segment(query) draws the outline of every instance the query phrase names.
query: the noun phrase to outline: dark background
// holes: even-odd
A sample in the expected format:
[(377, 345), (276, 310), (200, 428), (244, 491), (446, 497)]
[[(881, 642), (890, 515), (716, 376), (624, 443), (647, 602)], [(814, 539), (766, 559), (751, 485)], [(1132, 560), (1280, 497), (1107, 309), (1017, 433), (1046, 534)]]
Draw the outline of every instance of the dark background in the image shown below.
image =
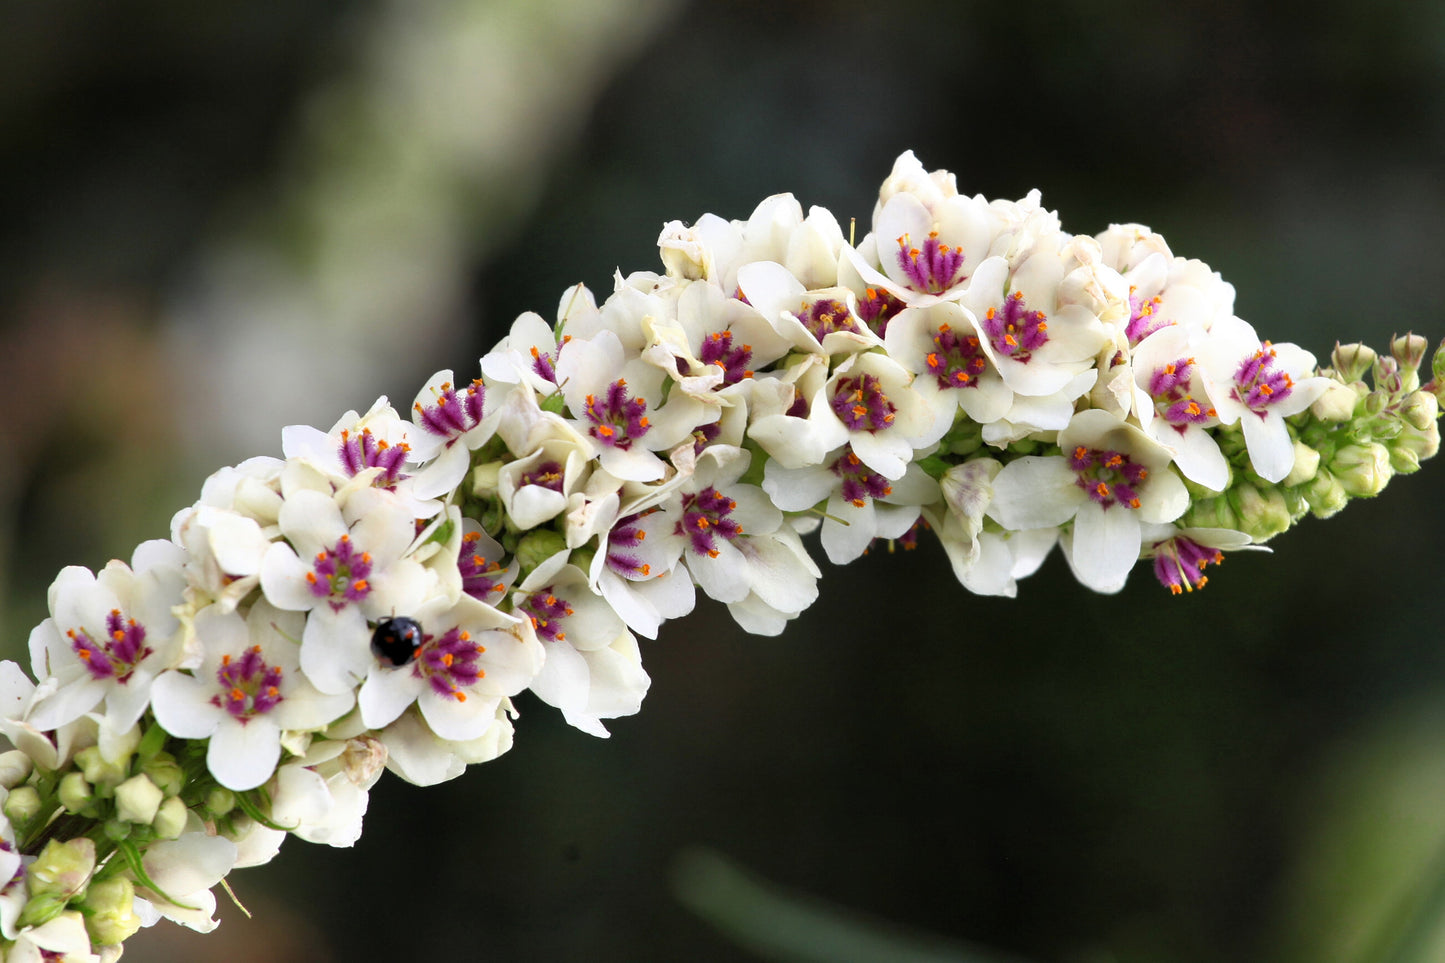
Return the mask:
[[(282, 423), (330, 420), (385, 391), (402, 404), (436, 367), (468, 372), (520, 310), (552, 311), (563, 288), (580, 279), (605, 296), (613, 269), (654, 269), (661, 222), (711, 212), (742, 219), (765, 195), (788, 190), (866, 228), (877, 187), (902, 149), (957, 173), (961, 190), (1014, 198), (1037, 186), (1074, 233), (1140, 220), (1236, 284), (1236, 310), (1262, 333), (1327, 355), (1336, 338), (1384, 345), (1393, 331), (1442, 336), (1440, 259), (1445, 247), (1445, 6), (1416, 3), (1009, 3), (715, 2), (655, 6), (601, 56), (563, 22), (538, 24), (536, 62), (574, 101), (497, 138), (439, 177), (428, 202), (457, 225), (435, 257), (417, 259), (452, 292), (445, 304), (398, 313), (386, 347), (336, 381), (344, 330), (284, 350), (315, 382), (247, 363), (187, 307), (218, 251), (238, 242), (273, 254), (303, 287), (324, 260), (304, 212), (333, 169), (366, 161), (381, 171), (429, 145), (408, 133), (415, 111), (360, 123), (408, 8), (372, 2), (267, 4), (68, 1), (0, 4), (0, 310), (6, 347), (0, 500), (6, 581), (0, 623), (16, 658), (61, 565), (98, 566), (155, 536), (218, 465), (278, 449)], [(1430, 466), (1327, 522), (1308, 520), (1263, 553), (1233, 556), (1202, 593), (1173, 599), (1141, 569), (1118, 597), (1090, 595), (1055, 557), (1009, 601), (968, 596), (934, 546), (825, 571), (820, 601), (779, 639), (750, 638), (709, 605), (642, 648), (654, 685), (643, 712), (597, 742), (524, 697), (515, 751), (445, 786), (420, 791), (389, 777), (373, 792), (364, 840), (347, 852), (289, 842), (274, 865), (231, 878), (255, 920), (225, 909), (222, 929), (202, 939), (163, 925), (133, 941), (136, 961), (426, 958), (607, 961), (760, 959), (683, 908), (671, 883), (679, 852), (707, 845), (771, 882), (908, 930), (1059, 963), (1380, 960), (1436, 877), (1428, 869), (1445, 836), (1445, 659), (1438, 634), (1445, 470)], [(499, 82), (476, 60), (425, 96), (434, 129), (466, 132), (533, 88)], [(239, 377), (284, 408), (222, 424), (205, 387)], [(436, 0), (414, 9), (485, 8), (511, 17), (505, 4)], [(369, 242), (384, 253), (407, 239), (382, 227)]]

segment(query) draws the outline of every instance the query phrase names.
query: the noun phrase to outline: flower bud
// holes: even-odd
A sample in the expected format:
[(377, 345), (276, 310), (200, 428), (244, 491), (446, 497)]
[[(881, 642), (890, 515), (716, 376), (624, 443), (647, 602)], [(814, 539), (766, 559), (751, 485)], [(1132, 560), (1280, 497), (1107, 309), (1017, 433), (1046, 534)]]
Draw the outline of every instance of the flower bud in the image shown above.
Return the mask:
[(694, 280), (704, 279), (708, 276), (712, 260), (706, 248), (694, 230), (680, 221), (670, 221), (665, 224), (658, 240), (660, 255), (668, 275)]
[(125, 876), (113, 876), (91, 885), (80, 905), (85, 919), (87, 931), (93, 943), (99, 945), (111, 945), (120, 944), (138, 931), (143, 923), (134, 910), (134, 884)]
[(18, 749), (0, 753), (0, 785), (7, 789), (12, 789), (24, 782), (29, 776), (33, 768), (33, 764), (28, 755)]
[(515, 555), (524, 576), (548, 558), (567, 548), (564, 535), (549, 529), (536, 529), (529, 532), (521, 539)]
[(1369, 442), (1342, 446), (1336, 453), (1329, 466), (1331, 472), (1338, 480), (1347, 494), (1353, 497), (1371, 497), (1383, 490), (1393, 473), (1390, 463), (1390, 453), (1384, 446), (1377, 443)]
[(63, 842), (53, 838), (47, 845), (27, 871), (30, 896), (56, 896), (68, 899), (82, 892), (95, 868), (96, 855), (95, 842), (84, 836)]
[(1358, 343), (1343, 345), (1337, 343), (1331, 358), (1331, 364), (1345, 382), (1361, 380), (1365, 373), (1371, 369), (1377, 357), (1377, 353), (1368, 346)]
[(1294, 450), (1294, 462), (1291, 471), (1280, 483), (1283, 487), (1293, 487), (1303, 484), (1313, 478), (1318, 468), (1321, 456), (1318, 451), (1296, 439), (1293, 444)]
[(185, 775), (183, 770), (171, 754), (163, 751), (158, 753), (142, 766), (142, 771), (167, 796), (174, 796), (180, 793), (185, 784)]
[(1419, 386), (1418, 371), (1429, 348), (1429, 341), (1425, 338), (1408, 332), (1407, 335), (1394, 338), (1391, 345), (1391, 352), (1398, 365), (1405, 382), (1405, 391), (1415, 391)]
[(1312, 514), (1321, 519), (1330, 517), (1344, 507), (1349, 502), (1349, 496), (1340, 483), (1327, 469), (1321, 468), (1316, 473), (1313, 479), (1303, 487), (1302, 491)]
[(1192, 528), (1222, 528), (1238, 530), (1240, 525), (1238, 517), (1229, 503), (1229, 499), (1223, 495), (1200, 499), (1192, 504), (1181, 521), (1181, 526)]
[(94, 797), (92, 786), (87, 782), (82, 773), (72, 771), (68, 773), (61, 779), (58, 789), (58, 798), (62, 805), (68, 812), (75, 813), (81, 812), (93, 801)]
[(1400, 410), (1400, 416), (1409, 425), (1418, 430), (1425, 431), (1437, 425), (1439, 413), (1439, 403), (1434, 395), (1423, 391), (1416, 391), (1403, 400)]
[(116, 814), (117, 818), (124, 821), (141, 825), (149, 825), (155, 818), (165, 794), (142, 772), (120, 784), (115, 790)]
[(128, 759), (124, 763), (108, 761), (103, 757), (99, 746), (90, 746), (76, 753), (75, 760), (87, 780), (93, 785), (105, 785), (113, 787), (125, 779), (127, 774)]
[(177, 839), (183, 833), (187, 822), (188, 809), (179, 796), (171, 796), (162, 802), (151, 825), (157, 836), (162, 839)]
[(478, 465), (472, 472), (472, 493), (476, 498), (485, 499), (495, 498), (498, 494), (499, 476), (503, 463), (498, 461)]
[(1372, 380), (1376, 391), (1392, 397), (1398, 397), (1405, 389), (1405, 372), (1401, 371), (1399, 364), (1393, 357), (1380, 357), (1375, 362), (1372, 372)]
[(1257, 542), (1262, 542), (1288, 529), (1293, 521), (1288, 505), (1283, 495), (1278, 489), (1270, 487), (1262, 490), (1248, 483), (1242, 483), (1234, 487), (1227, 495), (1238, 518), (1238, 529), (1249, 535)]
[(42, 804), (41, 797), (34, 787), (26, 785), (13, 789), (5, 800), (3, 808), (4, 814), (12, 824), (22, 825), (32, 819), (40, 811)]
[(1348, 421), (1353, 417), (1358, 400), (1366, 392), (1366, 385), (1358, 381), (1347, 384), (1331, 381), (1323, 394), (1312, 403), (1310, 410), (1315, 418), (1323, 422), (1332, 423)]
[(1438, 425), (1432, 421), (1425, 430), (1419, 430), (1408, 424), (1403, 424), (1400, 432), (1389, 444), (1391, 465), (1397, 473), (1407, 474), (1417, 470), (1421, 461), (1434, 456), (1438, 452), (1440, 445), (1440, 434)]
[(236, 803), (234, 794), (229, 790), (217, 786), (208, 793), (205, 800), (205, 811), (214, 817), (224, 816), (234, 808)]

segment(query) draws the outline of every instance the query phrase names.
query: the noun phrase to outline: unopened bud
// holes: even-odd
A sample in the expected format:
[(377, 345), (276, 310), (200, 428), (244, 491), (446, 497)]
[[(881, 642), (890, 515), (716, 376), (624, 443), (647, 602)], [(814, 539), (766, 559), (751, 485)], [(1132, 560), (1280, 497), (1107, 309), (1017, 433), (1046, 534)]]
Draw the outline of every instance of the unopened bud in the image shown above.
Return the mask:
[(205, 800), (205, 811), (214, 817), (224, 816), (232, 810), (236, 804), (234, 793), (218, 786), (207, 794)]
[(106, 760), (98, 746), (90, 746), (76, 753), (75, 760), (87, 780), (93, 785), (102, 785), (115, 786), (125, 779), (127, 766), (119, 763)]
[(1270, 487), (1262, 490), (1247, 482), (1235, 486), (1228, 494), (1232, 506), (1238, 518), (1238, 529), (1249, 535), (1257, 542), (1262, 542), (1288, 529), (1293, 521), (1287, 502), (1280, 490)]
[(548, 529), (534, 529), (526, 534), (520, 541), (515, 556), (518, 561), (522, 573), (529, 573), (545, 560), (567, 548), (565, 538), (561, 533)]
[(1379, 443), (1367, 442), (1342, 446), (1336, 453), (1329, 466), (1332, 474), (1337, 478), (1347, 494), (1353, 497), (1371, 497), (1383, 490), (1393, 473), (1390, 463), (1390, 452)]
[(480, 464), (472, 471), (472, 494), (476, 497), (482, 499), (489, 499), (497, 496), (500, 470), (503, 466), (503, 462), (498, 461)]
[(1391, 344), (1391, 354), (1397, 362), (1404, 382), (1403, 391), (1415, 391), (1420, 385), (1418, 372), (1430, 345), (1426, 338), (1410, 333), (1404, 336), (1396, 337)]
[(135, 776), (120, 784), (115, 790), (116, 815), (118, 819), (141, 825), (149, 825), (155, 818), (159, 807), (164, 798), (164, 794), (149, 777), (142, 773)]
[(30, 896), (54, 895), (68, 899), (83, 891), (95, 867), (96, 853), (95, 842), (85, 836), (65, 841), (51, 840), (27, 870)]
[(1195, 528), (1212, 528), (1239, 529), (1239, 519), (1230, 504), (1227, 496), (1221, 495), (1214, 497), (1199, 499), (1192, 504), (1181, 522), (1184, 527)]
[(1406, 398), (1400, 407), (1400, 415), (1407, 424), (1418, 430), (1425, 431), (1437, 425), (1439, 413), (1439, 403), (1434, 395), (1423, 391), (1416, 391)]
[(61, 779), (58, 789), (58, 798), (64, 808), (70, 813), (78, 813), (85, 809), (94, 799), (93, 788), (81, 773), (72, 771), (68, 773)]
[(157, 836), (163, 839), (176, 839), (183, 833), (187, 822), (188, 809), (179, 796), (171, 796), (162, 802), (151, 825)]
[(1332, 365), (1345, 382), (1361, 380), (1366, 372), (1371, 369), (1377, 357), (1377, 353), (1366, 345), (1357, 343), (1344, 345), (1337, 344), (1332, 354)]
[(11, 790), (5, 801), (3, 809), (5, 815), (12, 824), (22, 825), (35, 817), (40, 810), (42, 805), (41, 797), (34, 787), (26, 785)]
[(87, 931), (93, 943), (101, 946), (120, 944), (138, 931), (142, 924), (141, 918), (134, 911), (135, 892), (132, 882), (124, 876), (113, 876), (90, 885), (81, 905)]
[(1295, 440), (1293, 444), (1294, 450), (1294, 461), (1290, 473), (1279, 483), (1284, 487), (1294, 487), (1307, 482), (1314, 477), (1320, 462), (1320, 452), (1300, 441)]
[(1316, 419), (1329, 423), (1343, 422), (1352, 419), (1359, 398), (1367, 390), (1363, 382), (1357, 381), (1347, 384), (1331, 380), (1324, 393), (1312, 403), (1310, 410)]
[(1433, 456), (1438, 452), (1440, 445), (1440, 434), (1438, 424), (1432, 421), (1425, 430), (1419, 430), (1408, 424), (1403, 424), (1400, 432), (1389, 444), (1391, 466), (1397, 473), (1408, 474), (1419, 469), (1420, 462)]
[(1313, 479), (1303, 487), (1302, 491), (1312, 514), (1319, 518), (1328, 518), (1343, 508), (1349, 502), (1349, 497), (1340, 483), (1327, 469), (1321, 468), (1316, 473)]
[(142, 772), (149, 777), (166, 796), (174, 796), (180, 793), (185, 784), (185, 775), (183, 770), (171, 754), (163, 751), (158, 753), (142, 766)]
[(29, 756), (17, 749), (0, 753), (0, 785), (7, 789), (12, 789), (24, 782), (29, 776), (33, 768), (33, 764)]
[(1376, 361), (1372, 371), (1372, 380), (1377, 393), (1383, 393), (1391, 397), (1398, 397), (1404, 390), (1404, 375), (1397, 361), (1392, 357), (1379, 357)]

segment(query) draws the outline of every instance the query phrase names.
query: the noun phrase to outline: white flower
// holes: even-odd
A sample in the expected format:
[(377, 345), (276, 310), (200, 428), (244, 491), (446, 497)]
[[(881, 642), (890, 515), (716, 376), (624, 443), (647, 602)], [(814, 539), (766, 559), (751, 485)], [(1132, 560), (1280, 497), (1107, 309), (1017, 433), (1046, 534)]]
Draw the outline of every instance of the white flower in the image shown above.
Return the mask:
[(1316, 367), (1314, 355), (1293, 344), (1261, 342), (1250, 325), (1234, 316), (1216, 321), (1199, 353), (1216, 386), (1211, 396), (1222, 424), (1241, 423), (1252, 467), (1265, 481), (1280, 482), (1293, 468), (1295, 449), (1284, 418), (1307, 409), (1332, 383), (1327, 377), (1310, 376)]
[(942, 437), (951, 428), (959, 408), (975, 423), (987, 424), (1005, 416), (1013, 403), (1014, 395), (983, 350), (981, 339), (961, 306), (955, 302), (942, 302), (926, 308), (908, 308), (892, 318), (887, 329), (886, 342), (889, 356), (915, 375), (911, 387), (927, 404), (934, 413), (935, 423), (919, 440), (926, 443)]
[(1008, 260), (992, 256), (978, 267), (961, 303), (968, 310), (984, 351), (1005, 382), (1017, 395), (1048, 396), (1065, 387), (1076, 376), (1090, 368), (1106, 338), (1101, 324), (1088, 308), (1078, 304), (1059, 304), (1059, 286), (1064, 274), (1064, 262), (1058, 251), (1045, 247), (1034, 249), (1012, 272)]
[(419, 786), (433, 785), (460, 776), (467, 765), (490, 761), (511, 748), (513, 737), (510, 700), (504, 698), (495, 708), (489, 726), (477, 737), (461, 742), (445, 740), (435, 734), (414, 708), (408, 710), (378, 734), (387, 751), (386, 767), (406, 781)]
[(415, 497), (413, 477), (402, 470), (412, 452), (412, 440), (422, 429), (402, 419), (383, 395), (364, 416), (348, 410), (327, 433), (306, 425), (294, 425), (282, 429), (283, 452), (288, 459), (300, 459), (316, 466), (335, 479), (348, 480), (365, 473), (371, 486), (391, 492), (404, 503), (414, 518), (430, 518), (441, 509), (439, 501)]
[(237, 846), (229, 840), (199, 832), (190, 832), (173, 841), (154, 842), (147, 847), (142, 862), (147, 875), (158, 889), (152, 890), (137, 882), (136, 910), (145, 925), (152, 925), (163, 917), (202, 933), (212, 932), (219, 923), (214, 918), (216, 903), (212, 888), (231, 871), (237, 861)]
[(1145, 433), (1169, 450), (1181, 473), (1190, 480), (1216, 491), (1223, 491), (1229, 483), (1229, 466), (1209, 429), (1220, 422), (1210, 399), (1218, 392), (1208, 374), (1193, 356), (1192, 349), (1196, 340), (1195, 329), (1185, 325), (1170, 325), (1145, 338), (1135, 350), (1131, 360), (1136, 395), (1132, 409)]
[(478, 378), (459, 392), (455, 386), (452, 371), (448, 369), (435, 373), (417, 395), (413, 405), (413, 421), (420, 430), (411, 433), (412, 460), (426, 465), (417, 472), (412, 484), (412, 494), (421, 499), (430, 499), (451, 491), (461, 482), (470, 465), (470, 453), (490, 439), (495, 426), (483, 383)]
[(433, 599), (407, 615), (422, 627), (422, 641), (411, 658), (398, 665), (374, 663), (357, 696), (362, 720), (368, 728), (381, 729), (396, 720), (411, 704), (417, 704), (429, 728), (444, 741), (464, 742), (481, 737), (495, 722), (497, 705), (526, 687), (540, 670), (544, 652), (525, 620), (507, 615), (464, 594), (452, 607), (443, 598)]
[(351, 740), (327, 740), (314, 743), (303, 757), (281, 766), (276, 772), (271, 813), (271, 819), (305, 841), (340, 847), (349, 847), (359, 839), (371, 789), (383, 770), (388, 755), (384, 746), (375, 736), (362, 736)]
[(827, 500), (821, 538), (828, 560), (842, 565), (862, 555), (874, 538), (895, 539), (906, 533), (919, 518), (920, 507), (938, 499), (938, 485), (915, 464), (909, 464), (900, 478), (891, 481), (869, 468), (851, 448), (845, 445), (812, 467), (788, 469), (771, 459), (766, 466), (762, 486), (779, 509), (795, 512), (808, 511)]
[(79, 566), (64, 568), (50, 589), (52, 616), (30, 633), (31, 667), (37, 678), (57, 677), (58, 689), (32, 704), (27, 722), (39, 730), (51, 730), (69, 723), (104, 701), (104, 716), (116, 730), (128, 730), (143, 714), (155, 676), (172, 665), (179, 652), (179, 624), (170, 609), (182, 602), (184, 552), (171, 542), (158, 540), (143, 542), (135, 551), (130, 567), (115, 559), (97, 576)]
[(289, 542), (273, 542), (262, 563), (260, 582), (267, 599), (279, 609), (310, 612), (301, 640), (301, 667), (313, 684), (327, 693), (349, 692), (371, 667), (369, 622), (417, 608), (434, 590), (434, 578), (421, 564), (404, 556), (415, 539), (415, 518), (405, 504), (382, 491), (363, 489), (351, 493), (342, 506), (333, 497), (309, 490), (294, 491), (285, 501), (280, 512), (280, 531)]
[(1086, 586), (1101, 592), (1118, 592), (1140, 553), (1142, 522), (1169, 522), (1184, 512), (1190, 500), (1182, 481), (1168, 469), (1169, 453), (1138, 429), (1103, 411), (1086, 409), (1057, 437), (1064, 454), (1057, 456), (1027, 456), (1007, 464), (993, 481), (994, 495), (986, 513), (1008, 529), (1019, 531), (1060, 526), (1073, 519), (1072, 539), (1065, 546), (1076, 574)]
[(184, 739), (208, 739), (207, 767), (220, 784), (237, 792), (254, 788), (269, 780), (280, 757), (282, 733), (288, 732), (320, 729), (349, 711), (355, 698), (351, 692), (329, 695), (317, 691), (299, 671), (299, 652), (287, 635), (299, 629), (299, 616), (277, 610), (262, 600), (255, 602), (245, 622), (235, 612), (220, 612), (213, 606), (195, 615), (195, 631), (205, 654), (195, 676), (174, 670), (161, 675), (153, 688), (152, 705), (158, 722), (169, 732)]

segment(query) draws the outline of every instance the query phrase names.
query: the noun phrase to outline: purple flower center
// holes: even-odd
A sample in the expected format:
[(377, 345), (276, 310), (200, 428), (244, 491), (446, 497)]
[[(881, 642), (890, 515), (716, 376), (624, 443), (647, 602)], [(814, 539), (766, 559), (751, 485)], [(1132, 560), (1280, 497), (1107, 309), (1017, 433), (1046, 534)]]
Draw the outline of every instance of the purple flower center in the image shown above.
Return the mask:
[(1088, 448), (1081, 445), (1074, 449), (1070, 458), (1070, 466), (1077, 475), (1076, 484), (1088, 494), (1089, 498), (1105, 508), (1117, 504), (1136, 509), (1140, 506), (1137, 488), (1148, 475), (1147, 469), (1142, 465), (1133, 462), (1128, 455), (1116, 451)]
[(939, 242), (937, 231), (931, 231), (921, 247), (912, 246), (911, 235), (905, 234), (897, 239), (899, 250), (897, 255), (899, 267), (907, 278), (911, 289), (924, 293), (941, 293), (967, 277), (959, 275), (966, 257), (961, 251)]
[(498, 562), (489, 560), (474, 549), (480, 538), (480, 533), (473, 532), (464, 534), (458, 560), (458, 566), (461, 575), (463, 592), (482, 601), (488, 601), (492, 595), (504, 592), (506, 588), (504, 579), (492, 578), (493, 574), (504, 571)]
[(1149, 381), (1148, 390), (1154, 401), (1156, 411), (1160, 417), (1182, 434), (1188, 426), (1202, 424), (1216, 417), (1215, 408), (1199, 402), (1192, 396), (1192, 373), (1195, 363), (1194, 358), (1180, 358), (1172, 362), (1156, 368)]
[(433, 692), (440, 696), (464, 703), (468, 695), (461, 690), (470, 687), (486, 675), (477, 663), (485, 648), (472, 640), (469, 632), (454, 627), (439, 637), (425, 634), (412, 664), (414, 673), (425, 680)]
[(519, 606), (520, 610), (528, 615), (539, 638), (545, 641), (566, 641), (566, 635), (562, 628), (561, 621), (575, 612), (565, 600), (552, 593), (553, 586), (550, 585), (533, 593)]
[(603, 399), (599, 402), (595, 395), (586, 395), (586, 417), (592, 424), (589, 433), (605, 446), (627, 451), (634, 441), (646, 434), (650, 427), (649, 419), (644, 415), (647, 403), (628, 394), (625, 379), (618, 379), (609, 386)]
[(311, 571), (305, 574), (312, 596), (328, 601), (334, 611), (340, 611), (348, 604), (362, 600), (370, 593), (371, 587), (368, 580), (372, 567), (370, 554), (356, 551), (348, 535), (343, 535), (332, 549), (317, 552)]
[(343, 430), (338, 452), (342, 466), (349, 477), (369, 468), (380, 467), (381, 471), (372, 482), (373, 487), (394, 491), (396, 483), (407, 476), (400, 471), (410, 451), (409, 446), (404, 443), (392, 445), (384, 440), (377, 440), (370, 429), (363, 429), (360, 435), (353, 435), (349, 430)]
[(450, 383), (442, 383), (436, 393), (436, 404), (424, 407), (418, 402), (413, 406), (421, 420), (422, 427), (434, 434), (447, 438), (449, 445), (461, 435), (478, 425), (483, 418), (485, 389), (481, 379), (472, 382), (460, 396)]
[(717, 537), (731, 541), (744, 533), (737, 521), (729, 517), (731, 512), (736, 509), (736, 502), (710, 486), (694, 494), (684, 495), (682, 499), (683, 517), (675, 526), (675, 534), (686, 537), (693, 552), (697, 554), (716, 558), (718, 554)]
[(961, 338), (955, 334), (948, 324), (940, 324), (933, 339), (935, 350), (926, 355), (925, 359), (929, 372), (934, 375), (940, 389), (977, 387), (979, 376), (985, 371), (987, 363), (979, 338), (970, 334)]
[(645, 541), (646, 531), (636, 524), (646, 513), (627, 515), (619, 520), (608, 535), (608, 552), (606, 558), (607, 565), (618, 574), (626, 578), (637, 579), (650, 576), (650, 565), (642, 561), (633, 551)]
[(1155, 557), (1153, 565), (1156, 578), (1175, 595), (1201, 588), (1207, 584), (1208, 578), (1202, 574), (1208, 564), (1221, 564), (1225, 556), (1217, 549), (1204, 546), (1184, 536), (1176, 537), (1154, 545)]
[(546, 461), (540, 465), (533, 471), (524, 473), (521, 477), (520, 486), (532, 485), (542, 487), (559, 493), (563, 492), (564, 471), (561, 465), (553, 461)]
[(125, 619), (119, 609), (112, 609), (106, 617), (105, 636), (101, 641), (94, 640), (82, 629), (69, 629), (66, 633), (76, 654), (94, 679), (113, 679), (122, 683), (126, 682), (138, 664), (154, 651), (145, 644), (146, 632), (144, 626), (132, 619)]
[(719, 423), (713, 422), (696, 427), (692, 433), (695, 455), (699, 454), (713, 441), (721, 435), (721, 427)]
[(889, 321), (905, 307), (904, 303), (889, 292), (881, 288), (868, 287), (865, 291), (865, 295), (858, 303), (858, 315), (879, 337), (885, 337)]
[(747, 367), (752, 357), (752, 347), (746, 344), (734, 345), (732, 331), (714, 332), (704, 339), (700, 352), (700, 360), (706, 365), (715, 365), (724, 371), (723, 385), (731, 385), (752, 377), (753, 372)]
[(263, 657), (260, 646), (253, 646), (245, 651), (238, 660), (229, 655), (223, 656), (216, 678), (224, 692), (211, 698), (211, 703), (226, 710), (232, 717), (243, 724), (256, 716), (266, 714), (284, 699), (280, 692), (282, 667), (268, 664)]
[(832, 407), (839, 418), (850, 431), (881, 431), (892, 427), (896, 410), (883, 391), (880, 379), (871, 375), (863, 374), (856, 377), (845, 377), (839, 380), (833, 392)]
[(1129, 301), (1131, 314), (1125, 330), (1126, 338), (1133, 347), (1150, 335), (1166, 327), (1171, 326), (1174, 322), (1157, 317), (1155, 313), (1162, 299), (1158, 296), (1146, 300), (1137, 295), (1136, 287), (1130, 286)]
[(987, 310), (982, 326), (984, 331), (994, 349), (1001, 355), (1022, 363), (1029, 361), (1033, 352), (1043, 347), (1048, 342), (1046, 316), (1042, 311), (1030, 311), (1026, 309), (1022, 292), (1016, 291), (1006, 297), (1001, 311), (992, 307)]
[(796, 316), (806, 329), (820, 344), (827, 335), (838, 332), (861, 333), (857, 323), (845, 303), (829, 298), (823, 298), (810, 303), (804, 302)]
[(841, 495), (855, 507), (862, 508), (871, 499), (886, 497), (892, 493), (891, 487), (884, 477), (871, 471), (852, 450), (850, 446), (845, 446), (841, 455), (829, 466), (829, 470), (841, 478)]
[[(532, 369), (539, 377), (553, 384), (557, 383), (556, 378), (555, 363), (556, 357), (560, 352), (560, 348), (554, 353), (541, 352), (534, 346), (529, 349), (532, 360)], [(564, 336), (564, 345), (568, 338)]]
[(1235, 385), (1230, 395), (1260, 417), (1264, 417), (1270, 406), (1289, 396), (1294, 384), (1291, 376), (1277, 367), (1276, 353), (1269, 342), (1264, 342), (1260, 349), (1242, 361), (1235, 375)]

